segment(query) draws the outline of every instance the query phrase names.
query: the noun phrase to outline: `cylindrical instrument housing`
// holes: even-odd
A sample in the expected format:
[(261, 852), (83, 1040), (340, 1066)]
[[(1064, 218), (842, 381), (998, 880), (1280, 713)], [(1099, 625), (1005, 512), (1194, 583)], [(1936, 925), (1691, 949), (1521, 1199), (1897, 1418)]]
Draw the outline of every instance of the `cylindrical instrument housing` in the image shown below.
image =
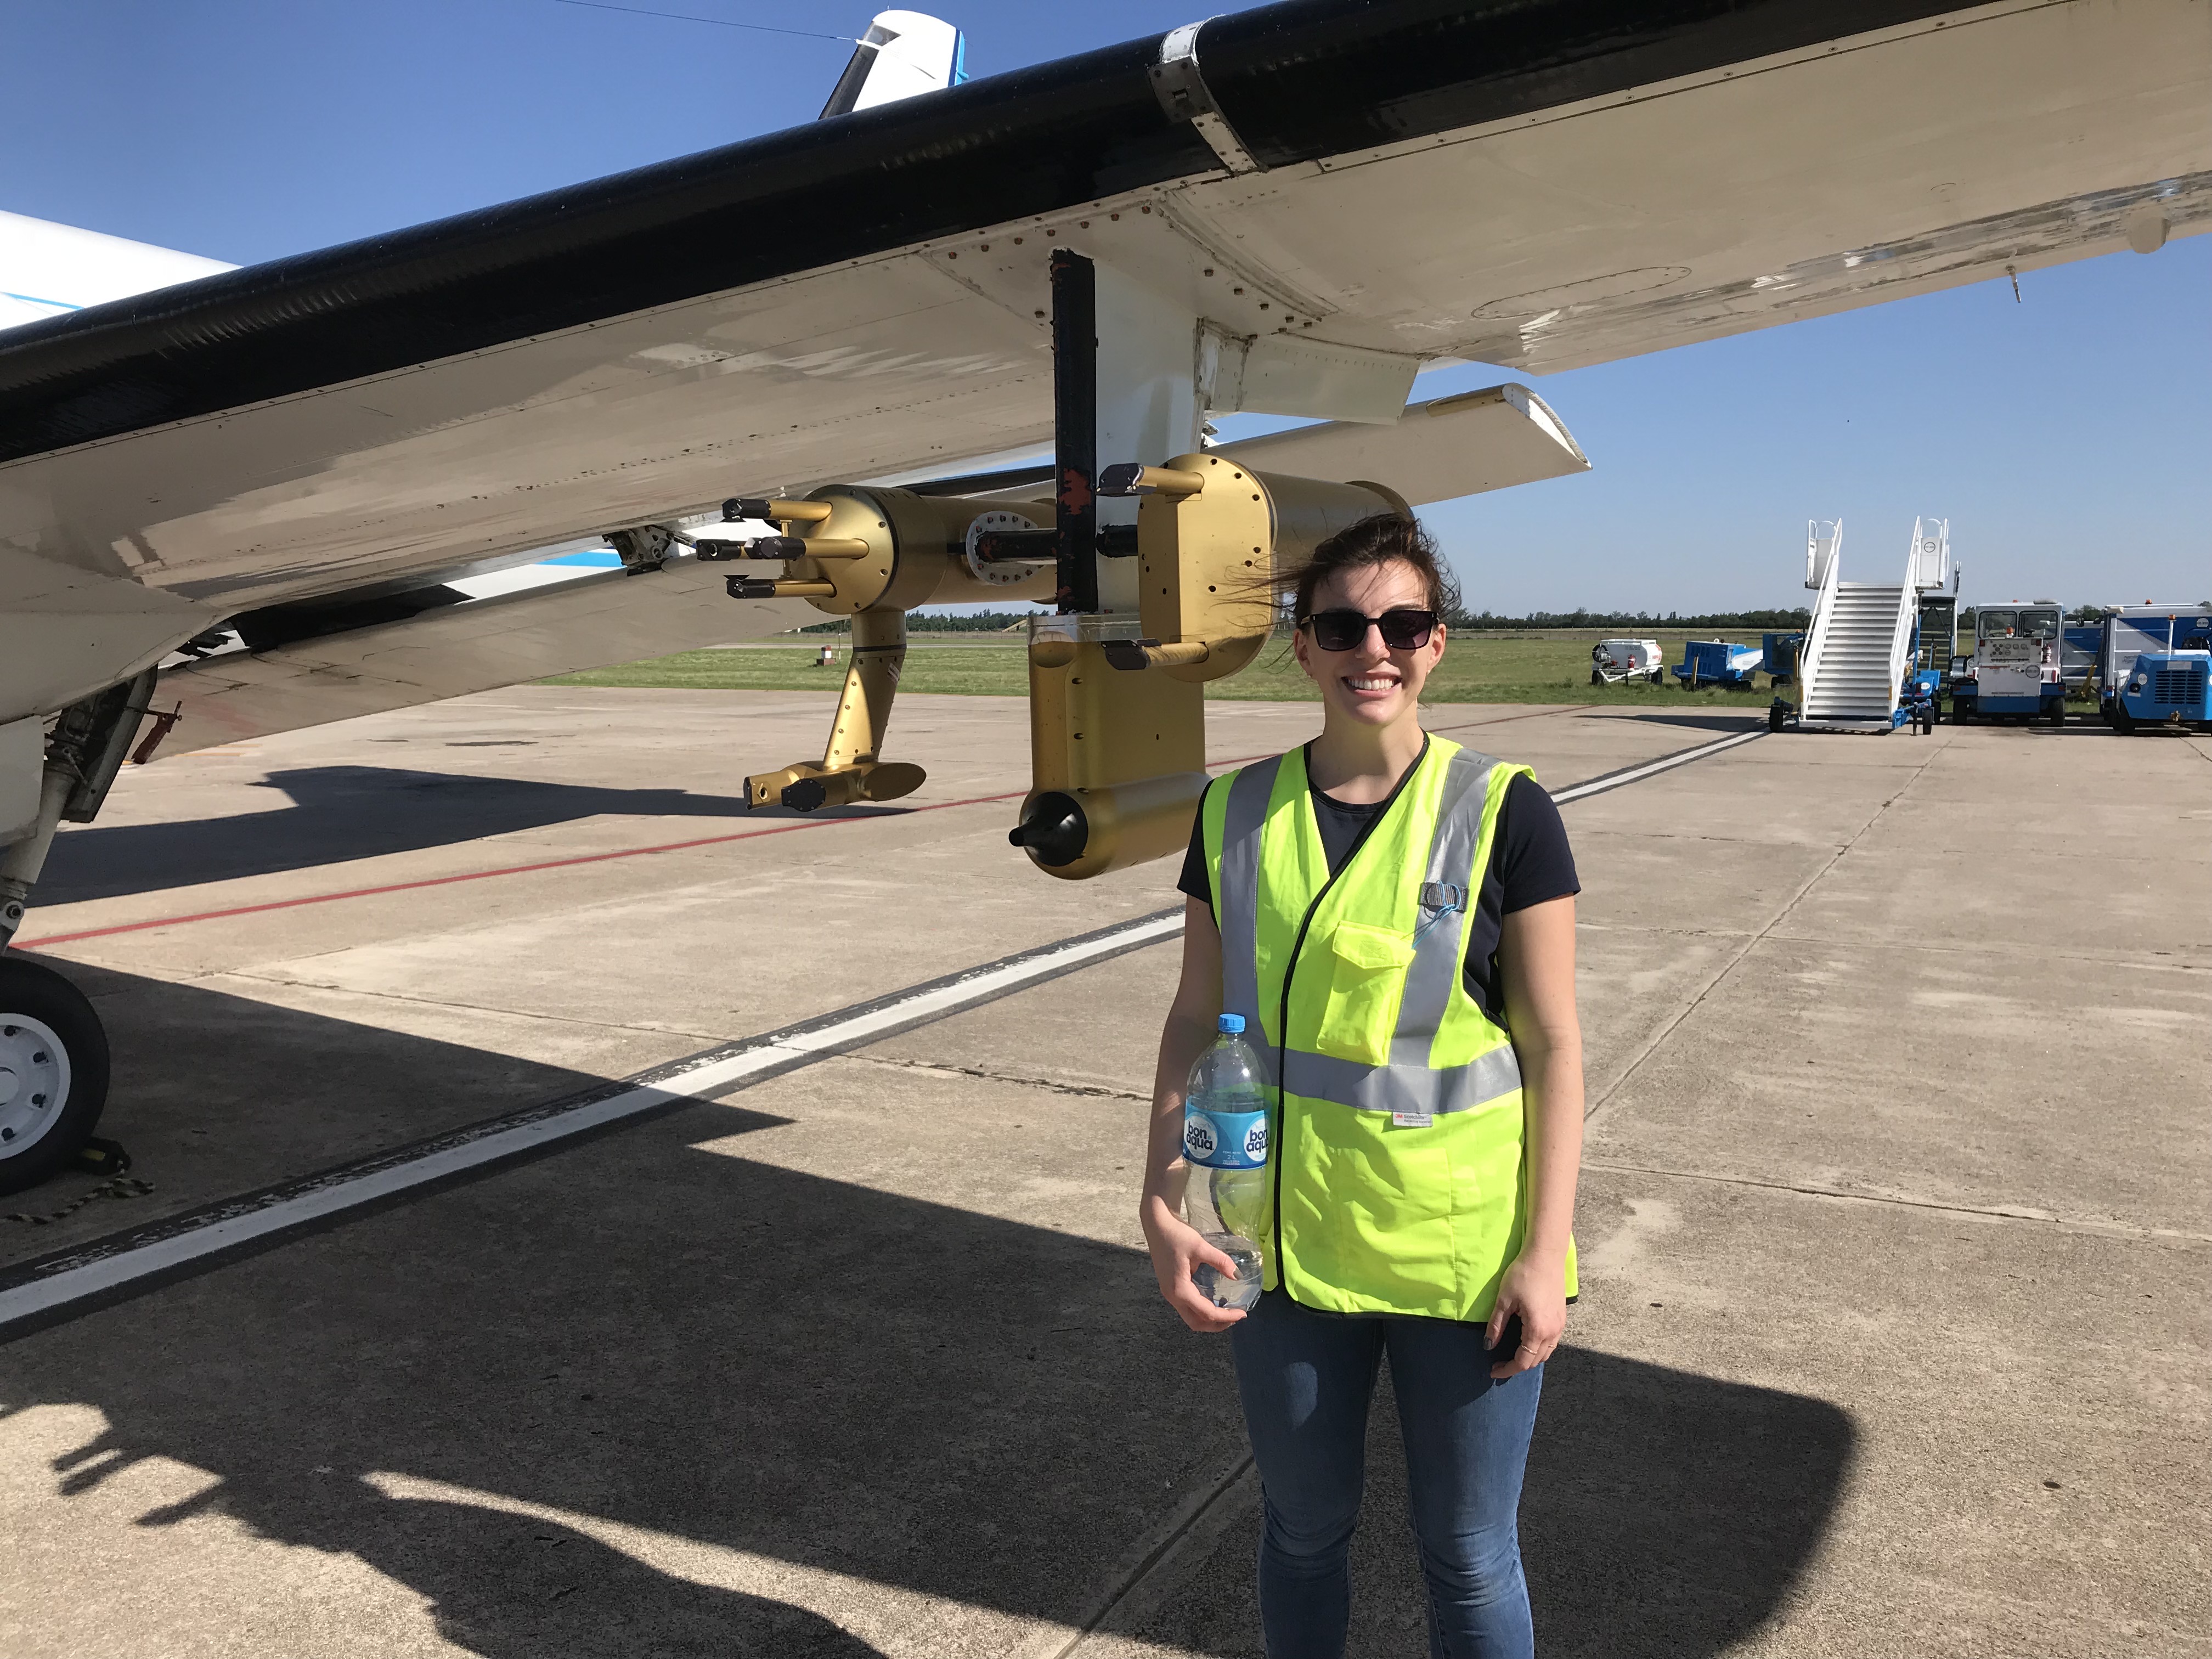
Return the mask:
[(925, 604), (1050, 598), (1054, 587), (1049, 567), (1016, 582), (987, 583), (975, 578), (965, 561), (969, 525), (984, 514), (1023, 507), (1049, 518), (1051, 506), (921, 495), (908, 490), (836, 485), (817, 491), (811, 504), (823, 509), (823, 516), (806, 523), (800, 534), (779, 540), (791, 549), (787, 577), (827, 585), (825, 591), (808, 593), (819, 610), (837, 616), (884, 609), (906, 611)]
[[(1364, 518), (1386, 513), (1413, 516), (1402, 497), (1378, 484), (1325, 481), (1252, 471), (1218, 454), (1200, 453), (1176, 457), (1163, 469), (1144, 469), (1147, 474), (1202, 477), (1204, 488), (1176, 495), (1163, 490), (1144, 495), (1139, 510), (1139, 610), (1146, 635), (1160, 641), (1164, 653), (1152, 658), (1160, 672), (1195, 683), (1225, 678), (1249, 664), (1273, 630), (1276, 597), (1284, 579), (1321, 541)], [(1164, 647), (1201, 642), (1209, 648), (1194, 660)]]

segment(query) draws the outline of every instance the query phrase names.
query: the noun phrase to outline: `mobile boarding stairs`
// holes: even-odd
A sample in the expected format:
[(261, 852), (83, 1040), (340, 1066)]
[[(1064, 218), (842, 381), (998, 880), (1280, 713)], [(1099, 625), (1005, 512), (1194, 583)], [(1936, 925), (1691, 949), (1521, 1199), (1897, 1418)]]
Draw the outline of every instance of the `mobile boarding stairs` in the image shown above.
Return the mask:
[(1840, 575), (1841, 520), (1809, 523), (1806, 586), (1818, 593), (1801, 654), (1796, 703), (1777, 697), (1769, 714), (1770, 729), (1883, 733), (1916, 720), (1924, 730), (1932, 724), (1933, 702), (1916, 686), (1908, 688), (1916, 658), (1916, 633), (1922, 595), (1952, 580), (1947, 520), (1917, 519), (1902, 580), (1894, 584), (1843, 581)]

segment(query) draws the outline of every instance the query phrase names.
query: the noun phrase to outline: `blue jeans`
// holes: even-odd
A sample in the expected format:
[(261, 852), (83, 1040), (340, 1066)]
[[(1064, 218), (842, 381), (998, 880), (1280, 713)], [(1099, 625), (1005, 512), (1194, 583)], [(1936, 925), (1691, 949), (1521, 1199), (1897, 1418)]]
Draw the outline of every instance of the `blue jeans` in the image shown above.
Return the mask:
[(1344, 1316), (1304, 1309), (1280, 1291), (1268, 1291), (1231, 1334), (1242, 1403), (1264, 1492), (1264, 1528), (1259, 1561), (1259, 1601), (1268, 1659), (1340, 1659), (1345, 1650), (1350, 1609), (1349, 1547), (1361, 1507), (1366, 1420), (1380, 1359), (1388, 1352), (1407, 1462), (1411, 1519), (1428, 1589), (1431, 1659), (1528, 1659), (1534, 1650), (1529, 1603), (1518, 1548), (1517, 1506), (1540, 1389), (1541, 1367), (1499, 1383), (1490, 1379), (1484, 1326), (1437, 1319)]

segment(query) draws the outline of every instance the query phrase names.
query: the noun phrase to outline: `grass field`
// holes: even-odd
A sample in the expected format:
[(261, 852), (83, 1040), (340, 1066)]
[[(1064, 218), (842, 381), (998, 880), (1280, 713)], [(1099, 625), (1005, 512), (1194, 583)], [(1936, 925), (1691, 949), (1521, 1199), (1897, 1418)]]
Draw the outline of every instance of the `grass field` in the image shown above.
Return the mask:
[[(1762, 708), (1772, 697), (1763, 679), (1756, 691), (1682, 689), (1669, 676), (1666, 685), (1594, 686), (1589, 682), (1592, 634), (1454, 635), (1425, 693), (1427, 702), (1625, 704)], [(601, 687), (829, 690), (839, 684), (844, 656), (840, 640), (838, 669), (816, 665), (817, 646), (764, 645), (694, 651), (550, 679), (548, 684)], [(1020, 696), (1028, 690), (1024, 648), (1016, 643), (932, 645), (924, 635), (909, 649), (900, 684), (906, 691)], [(1269, 646), (1246, 671), (1207, 687), (1213, 698), (1258, 701), (1307, 701), (1318, 696), (1283, 641)], [(1669, 664), (1683, 659), (1684, 635), (1657, 635)]]

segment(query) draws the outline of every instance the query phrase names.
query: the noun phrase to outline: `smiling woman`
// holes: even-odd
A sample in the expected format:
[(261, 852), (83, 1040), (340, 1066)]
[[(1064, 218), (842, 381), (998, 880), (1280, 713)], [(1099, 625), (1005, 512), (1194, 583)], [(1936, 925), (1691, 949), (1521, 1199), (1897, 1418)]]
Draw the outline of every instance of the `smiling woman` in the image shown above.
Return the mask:
[[(1528, 770), (1431, 736), (1419, 724), (1419, 695), (1445, 651), (1449, 585), (1432, 543), (1411, 519), (1378, 514), (1324, 540), (1295, 576), (1295, 654), (1324, 703), (1323, 732), (1302, 749), (1215, 780), (1206, 791), (1180, 885), (1187, 898), (1182, 976), (1163, 1032), (1141, 1217), (1163, 1296), (1195, 1332), (1230, 1332), (1248, 1429), (1267, 1499), (1260, 1569), (1260, 1604), (1269, 1654), (1333, 1659), (1343, 1652), (1349, 1609), (1348, 1549), (1358, 1505), (1368, 1403), (1387, 1352), (1407, 1450), (1413, 1515), (1440, 1650), (1529, 1655), (1534, 1644), (1516, 1519), (1544, 1364), (1561, 1339), (1577, 1282), (1571, 1224), (1583, 1108), (1579, 1030), (1574, 1001), (1574, 865), (1556, 809)], [(1247, 1313), (1218, 1304), (1194, 1281), (1200, 1267), (1236, 1279), (1237, 1265), (1178, 1214), (1184, 1079), (1223, 1013), (1241, 1015), (1272, 1085), (1268, 1215), (1258, 1218), (1262, 1291)]]

